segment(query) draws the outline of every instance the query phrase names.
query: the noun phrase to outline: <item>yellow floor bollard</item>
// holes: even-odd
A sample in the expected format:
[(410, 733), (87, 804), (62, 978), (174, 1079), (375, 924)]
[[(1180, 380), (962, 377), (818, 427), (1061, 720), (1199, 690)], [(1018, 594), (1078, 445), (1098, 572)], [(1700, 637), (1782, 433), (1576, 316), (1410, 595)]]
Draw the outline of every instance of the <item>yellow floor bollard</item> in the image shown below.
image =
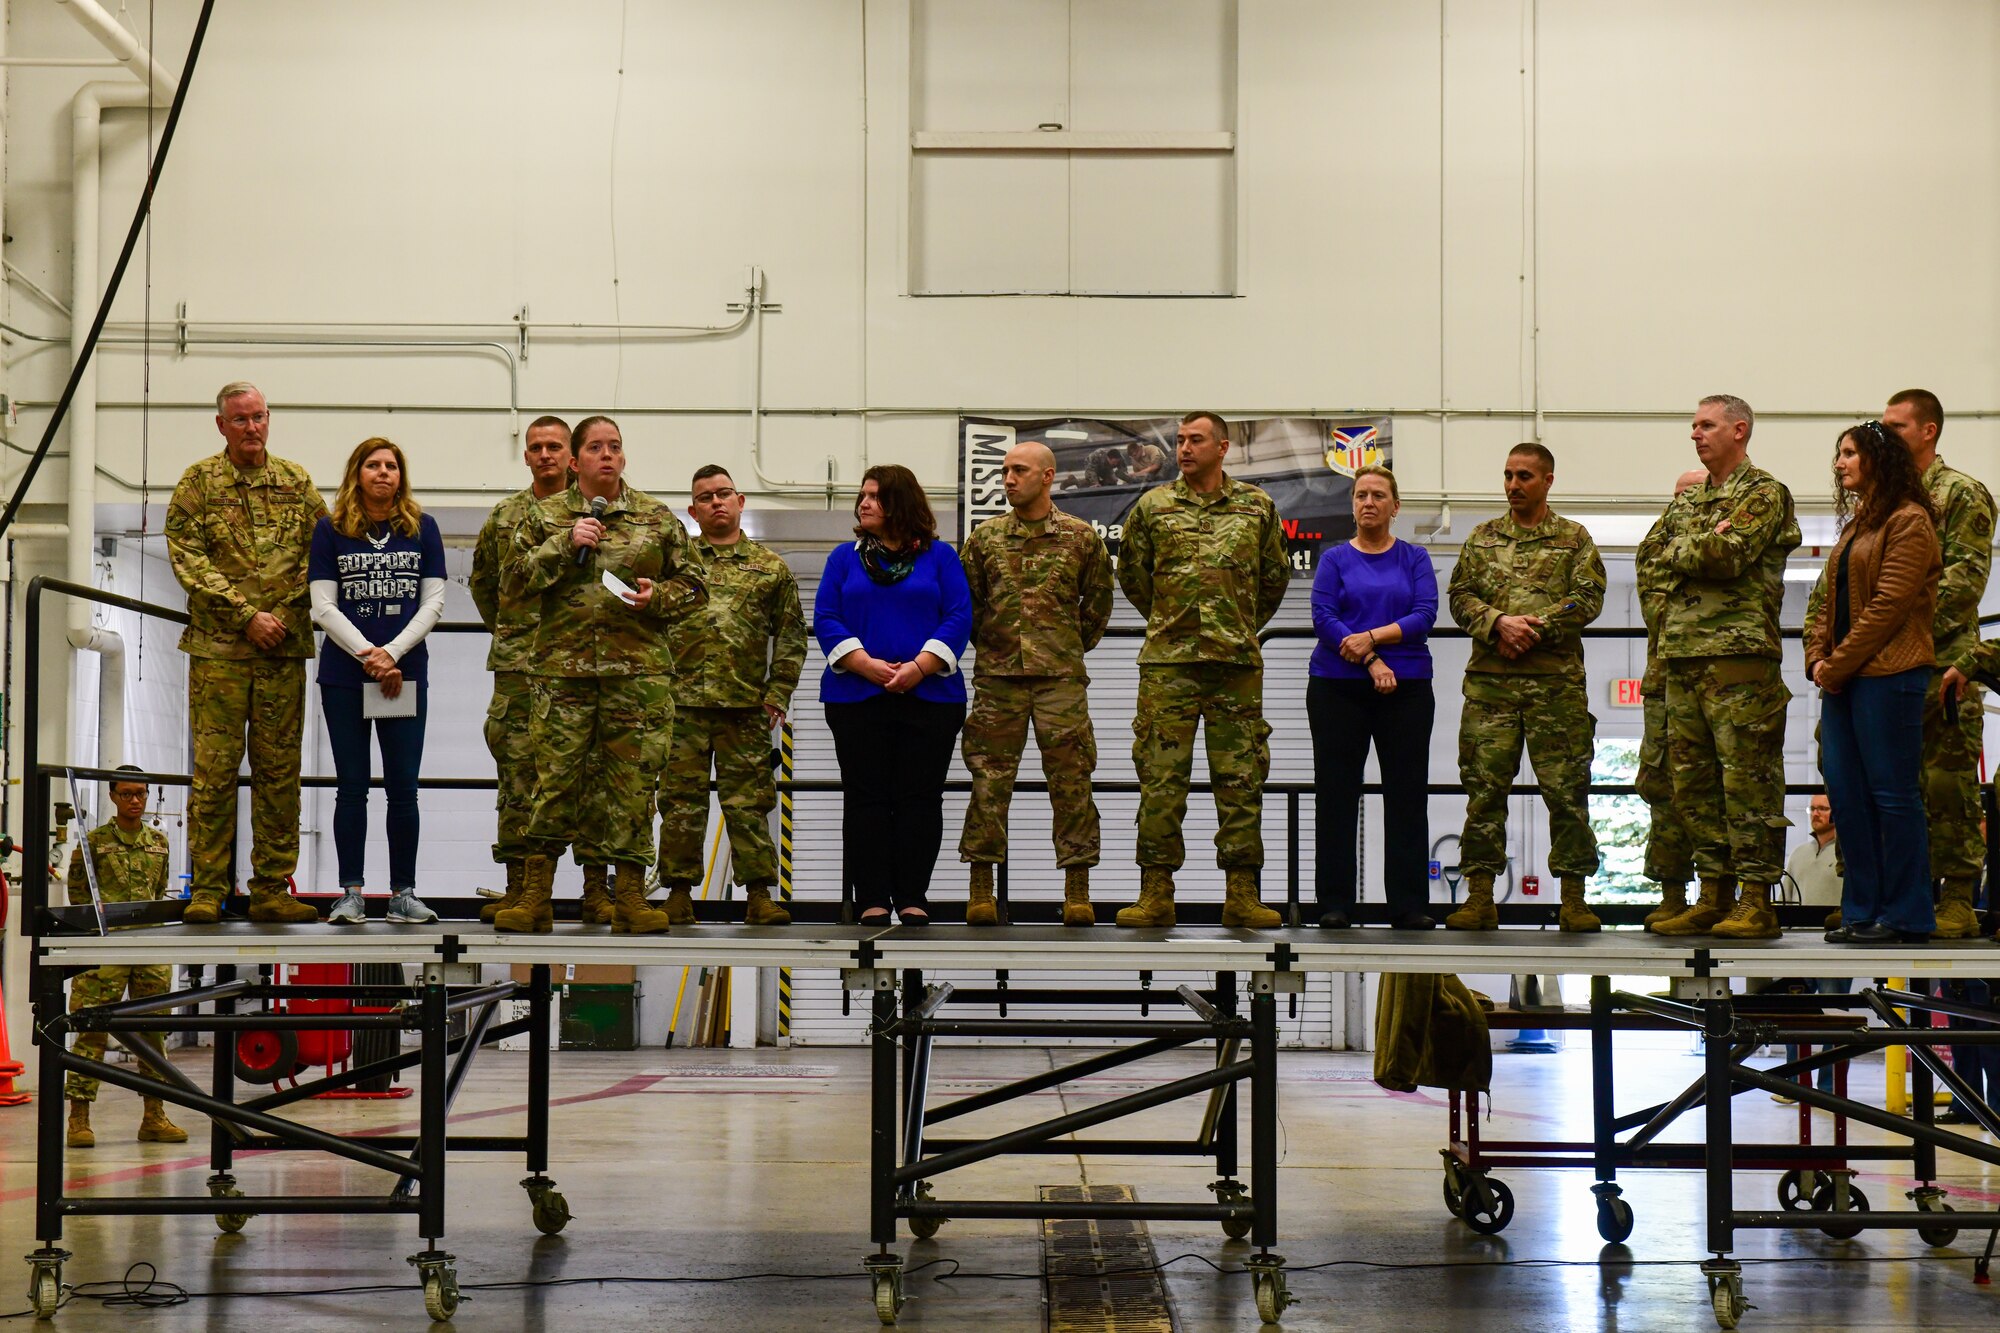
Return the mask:
[[(1898, 1045), (1885, 1046), (1885, 1079), (1886, 1095), (1885, 1108), (1889, 1113), (1900, 1116), (1909, 1116), (1911, 1100), (1908, 1085), (1908, 1048)], [(1891, 978), (1888, 983), (1892, 989), (1906, 989), (1908, 980)], [(1895, 1012), (1907, 1022), (1908, 1012), (1900, 1007)]]

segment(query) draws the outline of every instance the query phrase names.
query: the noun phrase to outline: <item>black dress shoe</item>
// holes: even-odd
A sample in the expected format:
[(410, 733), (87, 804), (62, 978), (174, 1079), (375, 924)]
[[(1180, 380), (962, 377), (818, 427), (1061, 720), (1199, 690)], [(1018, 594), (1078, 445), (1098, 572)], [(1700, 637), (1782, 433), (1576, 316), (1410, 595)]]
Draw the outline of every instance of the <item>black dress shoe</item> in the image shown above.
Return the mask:
[(1350, 921), (1345, 912), (1334, 908), (1323, 913), (1318, 920), (1318, 927), (1325, 929), (1346, 929), (1350, 927)]
[(1846, 928), (1846, 940), (1837, 942), (1871, 945), (1882, 945), (1912, 943), (1928, 943), (1931, 937), (1930, 932), (1918, 932), (1902, 931), (1881, 923), (1870, 923)]
[(1836, 944), (1846, 944), (1855, 942), (1852, 936), (1854, 927), (1844, 924), (1826, 930), (1823, 937), (1826, 942)]
[(1420, 930), (1427, 931), (1435, 928), (1435, 923), (1431, 917), (1422, 913), (1415, 913), (1395, 919), (1392, 923), (1392, 928), (1400, 930)]
[(907, 927), (926, 927), (931, 924), (931, 920), (927, 913), (919, 909), (907, 908), (899, 910), (898, 917), (901, 924)]

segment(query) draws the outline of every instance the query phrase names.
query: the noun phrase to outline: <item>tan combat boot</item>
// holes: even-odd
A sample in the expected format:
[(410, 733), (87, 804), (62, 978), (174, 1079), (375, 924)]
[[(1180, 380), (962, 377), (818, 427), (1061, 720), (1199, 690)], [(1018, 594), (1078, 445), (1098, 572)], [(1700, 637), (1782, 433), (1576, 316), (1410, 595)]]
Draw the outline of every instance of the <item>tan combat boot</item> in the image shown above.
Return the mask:
[(692, 897), (692, 885), (685, 883), (668, 883), (668, 896), (662, 906), (668, 917), (670, 925), (692, 925), (697, 923), (698, 917)]
[(613, 891), (616, 913), (612, 928), (613, 933), (654, 934), (668, 933), (671, 923), (667, 913), (650, 905), (645, 898), (646, 871), (643, 867), (621, 863), (616, 869)]
[(1281, 926), (1283, 919), (1280, 913), (1261, 904), (1255, 870), (1248, 868), (1231, 868), (1226, 870), (1226, 895), (1221, 917), (1222, 926), (1235, 928), (1270, 929)]
[(146, 1097), (143, 1101), (143, 1115), (136, 1137), (139, 1142), (180, 1143), (188, 1141), (188, 1133), (172, 1123), (166, 1114), (161, 1099)]
[(1836, 929), (1844, 925), (1844, 913), (1842, 908), (1835, 908), (1826, 917), (1823, 924), (1823, 929), (1828, 930)]
[(1137, 904), (1118, 910), (1115, 919), (1117, 925), (1128, 927), (1172, 927), (1175, 923), (1173, 869), (1165, 866), (1142, 866), (1140, 893)]
[(1661, 885), (1662, 894), (1661, 903), (1643, 919), (1644, 928), (1651, 932), (1661, 923), (1681, 914), (1687, 910), (1686, 884), (1666, 882)]
[(1932, 939), (1948, 940), (1978, 938), (1981, 934), (1979, 920), (1973, 905), (1977, 881), (1967, 877), (1951, 876), (1945, 878), (1941, 898), (1936, 910)]
[(210, 889), (194, 890), (182, 916), (183, 924), (196, 925), (208, 925), (218, 923), (222, 914), (223, 896), (221, 891)]
[(1065, 868), (1063, 924), (1070, 927), (1090, 927), (1095, 925), (1095, 913), (1089, 898), (1089, 866), (1074, 865)]
[(1719, 938), (1738, 939), (1772, 939), (1781, 937), (1782, 933), (1776, 915), (1769, 902), (1768, 885), (1746, 882), (1734, 907), (1728, 916), (1713, 927), (1712, 934)]
[(516, 858), (505, 863), (506, 878), (507, 882), (505, 891), (500, 899), (481, 905), (480, 920), (491, 925), (499, 911), (515, 907), (521, 898), (524, 862)]
[(72, 1099), (69, 1104), (66, 1145), (70, 1148), (86, 1149), (95, 1147), (95, 1136), (90, 1124), (89, 1112), (90, 1102)]
[(293, 896), (283, 884), (269, 884), (253, 879), (250, 885), (249, 919), (254, 922), (292, 924), (318, 922), (320, 918), (317, 909)]
[(767, 881), (747, 885), (745, 890), (746, 900), (745, 924), (755, 926), (778, 926), (791, 924), (791, 914), (772, 898), (771, 886)]
[(969, 926), (989, 927), (998, 925), (998, 915), (994, 884), (995, 877), (993, 864), (984, 862), (973, 862), (970, 867), (968, 903), (964, 922)]
[(550, 933), (553, 928), (551, 897), (554, 872), (554, 861), (545, 855), (530, 855), (524, 863), (521, 895), (513, 907), (497, 912), (493, 924), (496, 931), (508, 933)]
[(1727, 916), (1734, 906), (1734, 894), (1732, 886), (1724, 880), (1705, 878), (1701, 880), (1700, 894), (1697, 902), (1679, 915), (1654, 927), (1656, 933), (1669, 936), (1684, 936), (1710, 933), (1713, 927)]
[(609, 925), (615, 922), (615, 908), (607, 888), (611, 868), (604, 865), (588, 865), (583, 868), (583, 892), (579, 919), (586, 925)]
[(1587, 933), (1601, 931), (1601, 919), (1589, 908), (1586, 899), (1585, 879), (1581, 876), (1567, 875), (1561, 877), (1559, 917), (1559, 931), (1575, 933)]
[(1494, 930), (1498, 928), (1499, 920), (1493, 897), (1493, 877), (1490, 873), (1476, 872), (1466, 876), (1466, 897), (1462, 906), (1445, 917), (1447, 928), (1459, 930)]

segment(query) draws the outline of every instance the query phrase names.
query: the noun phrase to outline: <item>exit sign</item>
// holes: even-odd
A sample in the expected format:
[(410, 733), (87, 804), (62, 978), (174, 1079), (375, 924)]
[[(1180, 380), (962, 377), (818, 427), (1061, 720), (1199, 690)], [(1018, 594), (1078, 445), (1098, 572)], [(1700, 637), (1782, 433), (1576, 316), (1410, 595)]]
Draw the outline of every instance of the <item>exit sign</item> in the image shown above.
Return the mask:
[(1644, 706), (1640, 679), (1624, 678), (1611, 681), (1611, 706), (1622, 708), (1636, 708)]

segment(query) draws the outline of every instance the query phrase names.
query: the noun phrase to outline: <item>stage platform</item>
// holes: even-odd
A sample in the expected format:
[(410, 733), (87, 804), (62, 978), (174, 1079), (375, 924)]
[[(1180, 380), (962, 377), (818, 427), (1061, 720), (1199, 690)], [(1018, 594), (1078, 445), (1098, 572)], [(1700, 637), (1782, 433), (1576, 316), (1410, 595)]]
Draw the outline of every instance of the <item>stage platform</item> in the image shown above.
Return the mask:
[(2000, 944), (1979, 940), (1873, 947), (1828, 945), (1817, 931), (1796, 931), (1777, 941), (1731, 942), (1704, 937), (1665, 938), (1631, 929), (1580, 935), (1524, 928), (1482, 932), (1285, 929), (1259, 931), (1206, 926), (1147, 930), (1019, 925), (992, 928), (806, 925), (775, 927), (697, 925), (665, 935), (634, 936), (565, 922), (548, 934), (505, 934), (469, 920), (403, 927), (374, 921), (358, 926), (225, 924), (139, 927), (104, 935), (45, 935), (37, 943), (44, 961), (61, 967), (161, 961), (192, 965), (287, 963), (431, 963), (527, 964), (581, 962), (651, 966), (728, 966), (953, 970), (1328, 972), (1626, 975), (1663, 977), (1983, 977), (2000, 975)]

